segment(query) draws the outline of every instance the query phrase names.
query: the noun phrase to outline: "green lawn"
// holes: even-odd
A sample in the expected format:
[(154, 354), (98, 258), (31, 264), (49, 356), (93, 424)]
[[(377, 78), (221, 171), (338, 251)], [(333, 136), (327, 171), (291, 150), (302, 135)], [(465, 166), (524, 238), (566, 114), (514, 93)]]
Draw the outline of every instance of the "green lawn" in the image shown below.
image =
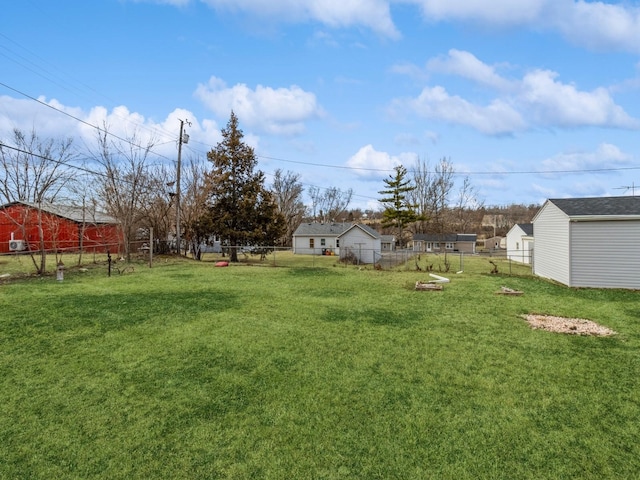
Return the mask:
[[(447, 273), (451, 280), (440, 293), (414, 291), (415, 280), (428, 280), (428, 274), (403, 267), (390, 271), (336, 265), (335, 259), (322, 259), (322, 266), (297, 268), (239, 265), (216, 269), (212, 263), (158, 259), (153, 268), (137, 263), (132, 272), (107, 277), (105, 265), (92, 265), (84, 272), (70, 268), (61, 283), (53, 276), (15, 280), (0, 286), (0, 478), (201, 479), (209, 478), (302, 479), (565, 479), (638, 478), (640, 465), (640, 292), (613, 290), (574, 290), (531, 277), (525, 267), (499, 262), (500, 274), (491, 276), (488, 259), (466, 257), (462, 274)], [(579, 337), (533, 330), (518, 316), (529, 312), (588, 318), (619, 332), (613, 337)], [(518, 297), (494, 294), (503, 285), (526, 292)]]

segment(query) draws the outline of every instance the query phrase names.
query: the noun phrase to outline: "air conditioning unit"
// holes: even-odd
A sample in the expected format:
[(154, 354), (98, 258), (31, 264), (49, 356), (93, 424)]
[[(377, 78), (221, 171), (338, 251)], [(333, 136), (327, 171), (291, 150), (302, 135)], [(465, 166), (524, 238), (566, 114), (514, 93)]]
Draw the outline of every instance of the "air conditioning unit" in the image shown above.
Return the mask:
[(26, 249), (26, 244), (24, 240), (10, 240), (9, 243), (9, 250), (12, 251), (22, 251)]

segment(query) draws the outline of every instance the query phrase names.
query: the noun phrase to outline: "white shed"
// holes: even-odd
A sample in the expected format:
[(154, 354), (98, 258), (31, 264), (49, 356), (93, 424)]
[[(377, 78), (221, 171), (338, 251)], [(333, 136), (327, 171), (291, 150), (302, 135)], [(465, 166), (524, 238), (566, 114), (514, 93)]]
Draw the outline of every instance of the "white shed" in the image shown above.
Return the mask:
[(530, 264), (533, 252), (534, 239), (533, 236), (533, 223), (528, 223), (526, 224), (517, 224), (512, 227), (507, 234), (506, 239), (507, 258), (512, 261), (516, 261), (521, 263)]
[(378, 232), (367, 226), (362, 224), (354, 224), (339, 236), (341, 248), (340, 253), (341, 258), (348, 254), (352, 254), (357, 258), (359, 263), (371, 264), (377, 262), (381, 257), (381, 236)]
[(571, 287), (619, 288), (640, 289), (640, 246), (638, 242), (640, 235), (640, 197), (619, 197), (578, 198), (568, 199), (548, 199), (533, 220), (535, 243), (533, 262), (534, 274), (557, 281)]

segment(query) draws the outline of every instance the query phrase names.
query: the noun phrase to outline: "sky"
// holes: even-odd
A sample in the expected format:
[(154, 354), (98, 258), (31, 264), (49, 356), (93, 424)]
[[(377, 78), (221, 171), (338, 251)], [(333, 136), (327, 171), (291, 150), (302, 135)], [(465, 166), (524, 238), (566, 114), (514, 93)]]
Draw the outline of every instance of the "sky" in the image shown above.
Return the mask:
[(75, 0), (20, 0), (3, 4), (0, 32), (0, 139), (8, 143), (15, 127), (48, 138), (73, 137), (77, 148), (95, 146), (96, 128), (108, 124), (112, 133), (127, 138), (134, 133), (154, 139), (157, 162), (175, 165), (181, 119), (191, 140), (183, 146), (182, 157), (200, 159), (219, 141), (232, 111), (237, 115), (246, 143), (253, 147), (268, 187), (277, 169), (297, 174), (304, 187), (353, 189), (352, 208), (380, 210), (379, 197), (397, 164), (411, 170), (420, 161), (433, 168), (444, 157), (456, 170), (452, 201), (466, 176), (485, 206), (541, 204), (548, 198), (631, 195), (640, 192), (640, 0), (614, 1), (534, 0)]

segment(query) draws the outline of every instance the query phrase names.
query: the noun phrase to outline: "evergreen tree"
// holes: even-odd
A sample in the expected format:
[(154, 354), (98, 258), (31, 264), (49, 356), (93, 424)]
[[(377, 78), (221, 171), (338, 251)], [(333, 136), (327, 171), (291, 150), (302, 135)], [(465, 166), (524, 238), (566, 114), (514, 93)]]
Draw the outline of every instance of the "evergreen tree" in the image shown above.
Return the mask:
[(274, 245), (285, 229), (285, 220), (278, 211), (272, 195), (264, 186), (264, 174), (260, 170), (253, 172), (258, 163), (253, 148), (243, 143), (243, 132), (239, 129), (237, 116), (232, 112), (227, 126), (221, 131), (223, 139), (207, 155), (208, 160), (212, 162), (213, 168), (208, 177), (210, 226), (213, 234), (217, 234), (230, 248), (230, 262), (238, 262), (237, 247), (241, 245), (251, 245), (255, 246)]
[(384, 206), (382, 226), (385, 228), (396, 228), (398, 233), (398, 238), (402, 248), (404, 229), (408, 224), (415, 222), (419, 218), (415, 211), (415, 206), (411, 204), (407, 201), (407, 194), (415, 189), (410, 179), (407, 179), (407, 169), (400, 164), (394, 168), (395, 174), (390, 175), (384, 182), (387, 188), (377, 193), (385, 196), (379, 200)]

